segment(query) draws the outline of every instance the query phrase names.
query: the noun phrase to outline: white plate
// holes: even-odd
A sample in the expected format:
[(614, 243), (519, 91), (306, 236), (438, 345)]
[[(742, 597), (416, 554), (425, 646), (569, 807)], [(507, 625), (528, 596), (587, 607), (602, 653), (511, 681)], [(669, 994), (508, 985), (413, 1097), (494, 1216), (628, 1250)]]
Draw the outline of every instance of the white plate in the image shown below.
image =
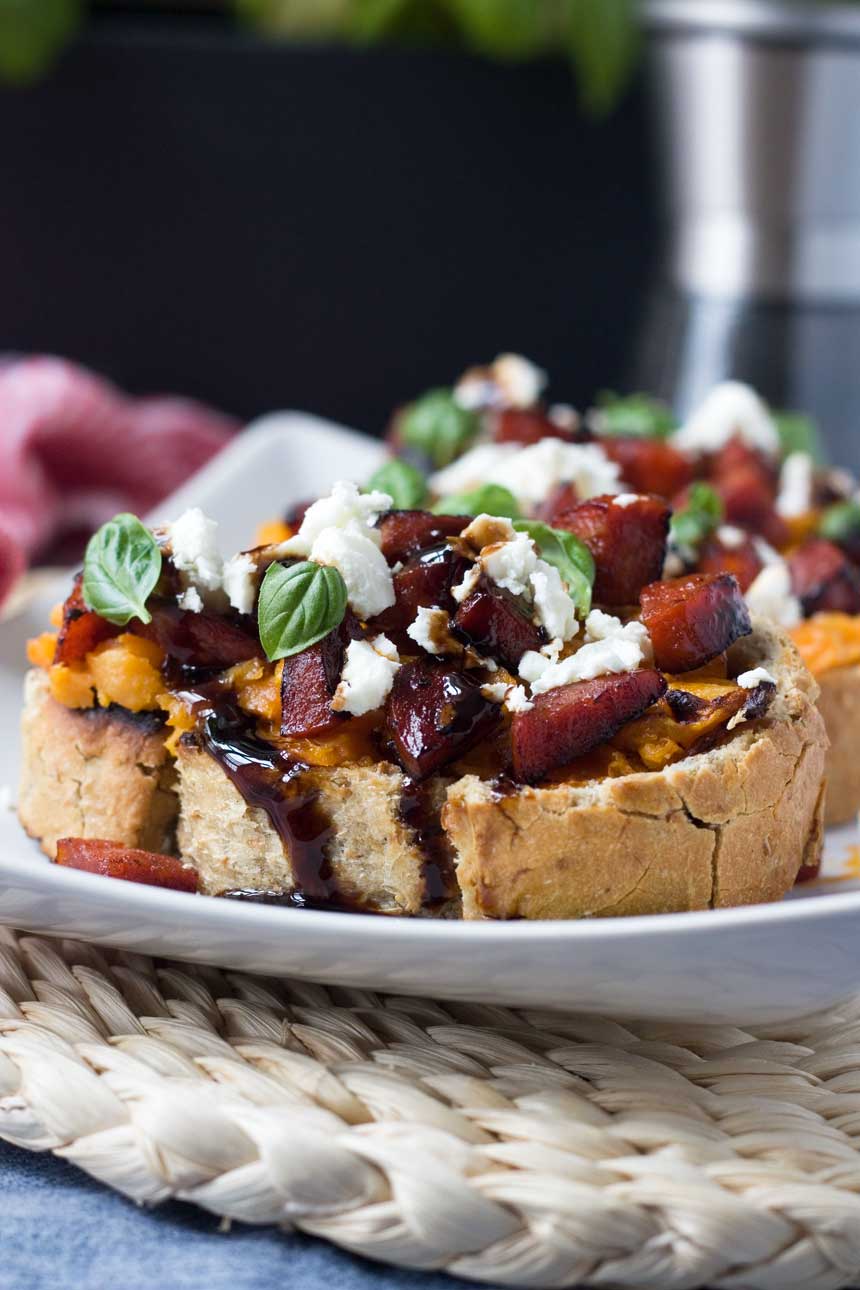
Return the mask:
[[(291, 975), (330, 983), (502, 1003), (707, 1022), (755, 1023), (795, 1015), (835, 1002), (860, 986), (860, 836), (855, 829), (840, 830), (828, 838), (826, 877), (801, 895), (781, 904), (732, 910), (584, 922), (453, 923), (273, 908), (192, 896), (110, 880), (49, 865), (21, 831), (11, 810), (0, 812), (0, 922), (21, 928), (262, 973)], [(249, 544), (259, 518), (280, 513), (287, 503), (323, 491), (335, 477), (367, 478), (381, 458), (379, 444), (307, 416), (286, 415), (266, 418), (158, 510), (163, 519), (195, 503), (220, 520), (225, 552)], [(20, 615), (0, 628), (0, 717), (6, 737), (0, 743), (0, 783), (15, 785), (18, 765), (17, 728), (25, 639), (43, 628), (48, 609), (66, 589), (67, 580), (38, 594)]]

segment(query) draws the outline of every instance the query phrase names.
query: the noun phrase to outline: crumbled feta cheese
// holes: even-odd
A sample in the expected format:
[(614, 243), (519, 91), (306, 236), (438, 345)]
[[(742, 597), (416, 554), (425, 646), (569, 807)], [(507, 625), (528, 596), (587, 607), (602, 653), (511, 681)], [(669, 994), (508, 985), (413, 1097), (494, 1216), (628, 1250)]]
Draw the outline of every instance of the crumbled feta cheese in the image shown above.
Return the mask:
[(485, 575), (501, 587), (518, 596), (525, 595), (530, 585), (530, 578), (537, 565), (538, 559), (533, 541), (526, 533), (514, 533), (513, 539), (484, 549), (480, 557), (480, 563)]
[(523, 713), (529, 711), (535, 706), (529, 699), (523, 686), (515, 686), (510, 688), (506, 698), (506, 706), (511, 713)]
[(604, 639), (622, 630), (622, 623), (619, 618), (594, 607), (585, 619), (585, 642), (590, 642)]
[(633, 493), (624, 493), (614, 496), (612, 499), (613, 504), (625, 508), (642, 499), (642, 495)]
[(407, 635), (427, 652), (434, 655), (461, 650), (462, 646), (450, 635), (449, 624), (449, 617), (446, 611), (440, 608), (431, 608), (419, 607), (414, 621), (406, 629)]
[(538, 624), (544, 628), (551, 637), (566, 641), (575, 636), (578, 630), (574, 605), (557, 568), (538, 558), (530, 578), (535, 614)]
[(239, 553), (225, 562), (223, 570), (222, 584), (231, 606), (241, 613), (250, 614), (254, 608), (257, 587), (256, 578), (256, 564), (250, 553)]
[(325, 527), (315, 539), (309, 553), (311, 560), (319, 564), (337, 567), (346, 585), (349, 603), (360, 618), (368, 619), (396, 603), (392, 575), (384, 556), (367, 529), (362, 530), (353, 522), (344, 528)]
[(780, 439), (776, 425), (766, 405), (750, 386), (738, 381), (725, 381), (715, 386), (683, 425), (672, 437), (672, 444), (683, 451), (694, 453), (711, 453), (719, 451), (734, 437), (739, 437), (751, 447), (773, 456), (779, 455)]
[(488, 407), (528, 408), (537, 403), (547, 381), (547, 374), (527, 359), (517, 354), (501, 354), (489, 367), (470, 369), (457, 383), (454, 389), (455, 400), (463, 407), (472, 410)]
[(355, 716), (360, 716), (381, 706), (391, 690), (395, 674), (401, 665), (395, 645), (383, 634), (371, 640), (353, 640), (348, 644), (342, 675), (331, 704), (333, 710), (347, 712)]
[(482, 664), (486, 670), (493, 672), (497, 671), (499, 667), (498, 663), (492, 658), (487, 657), (482, 659)]
[(685, 566), (685, 562), (679, 550), (672, 546), (670, 537), (670, 542), (667, 546), (667, 550), (662, 573), (663, 579), (668, 579), (680, 576), (684, 572)]
[(564, 430), (572, 432), (578, 428), (580, 419), (577, 411), (571, 404), (563, 403), (555, 403), (550, 406), (547, 412), (548, 419), (555, 425)]
[(803, 515), (813, 508), (813, 499), (814, 464), (810, 454), (803, 452), (792, 452), (785, 459), (781, 468), (778, 492), (775, 505), (778, 513), (787, 519)]
[(201, 613), (204, 608), (204, 603), (196, 586), (190, 585), (183, 590), (177, 597), (177, 603), (181, 609), (194, 613)]
[(758, 667), (740, 674), (736, 679), (737, 683), (741, 688), (748, 689), (753, 689), (762, 683), (767, 683), (776, 684), (776, 679), (763, 667)]
[(771, 545), (758, 535), (754, 535), (752, 539), (754, 548), (759, 558), (764, 565), (780, 564), (784, 563), (783, 558)]
[(484, 697), (491, 701), (499, 704), (503, 703), (508, 692), (513, 687), (507, 682), (485, 683), (481, 688), (481, 692)]
[(550, 659), (541, 652), (528, 650), (521, 657), (518, 670), (520, 678), (532, 685), (539, 679), (548, 668), (556, 664), (557, 659)]
[(530, 510), (544, 500), (558, 484), (573, 482), (578, 496), (583, 499), (600, 494), (617, 492), (620, 479), (620, 468), (609, 459), (601, 446), (595, 443), (571, 444), (555, 438), (546, 438), (524, 448), (513, 444), (482, 444), (463, 455), (449, 466), (431, 476), (429, 482), (432, 491), (440, 496), (468, 491), (487, 483), (496, 483), (508, 488), (525, 510)]
[(619, 619), (594, 609), (586, 621), (586, 643), (578, 651), (559, 661), (553, 662), (535, 651), (527, 651), (520, 660), (519, 675), (530, 684), (534, 695), (556, 687), (609, 674), (633, 671), (644, 662), (650, 661), (652, 653), (650, 639), (644, 625), (635, 621), (622, 625)]
[(772, 620), (781, 626), (789, 628), (800, 622), (802, 618), (802, 610), (799, 600), (792, 594), (790, 572), (785, 562), (779, 558), (777, 562), (766, 564), (746, 592), (746, 602), (751, 612)]
[(732, 525), (721, 525), (717, 530), (716, 536), (721, 543), (728, 549), (739, 549), (746, 541), (748, 535), (741, 529)]
[(514, 540), (516, 533), (509, 518), (492, 516), (486, 513), (481, 513), (470, 522), (460, 535), (473, 549), (479, 552), (486, 546)]
[(480, 579), (481, 573), (481, 566), (478, 564), (474, 564), (467, 571), (462, 581), (451, 589), (451, 594), (456, 603), (461, 603), (469, 597), (475, 589)]
[(277, 554), (314, 558), (311, 553), (316, 540), (328, 529), (343, 529), (354, 527), (363, 532), (379, 547), (381, 542), (379, 531), (374, 527), (380, 515), (392, 507), (392, 497), (380, 491), (362, 493), (354, 483), (347, 481), (336, 482), (329, 496), (319, 499), (308, 508), (297, 533), (277, 547)]
[[(217, 523), (196, 507), (188, 510), (171, 524), (167, 526), (167, 536), (173, 565), (182, 576), (182, 580), (186, 589), (194, 588), (199, 593), (215, 593), (221, 589), (223, 562), (217, 546)], [(205, 594), (199, 594), (200, 601), (205, 601)]]
[(560, 638), (554, 638), (547, 644), (541, 647), (540, 653), (553, 662), (557, 660), (563, 649), (564, 641)]

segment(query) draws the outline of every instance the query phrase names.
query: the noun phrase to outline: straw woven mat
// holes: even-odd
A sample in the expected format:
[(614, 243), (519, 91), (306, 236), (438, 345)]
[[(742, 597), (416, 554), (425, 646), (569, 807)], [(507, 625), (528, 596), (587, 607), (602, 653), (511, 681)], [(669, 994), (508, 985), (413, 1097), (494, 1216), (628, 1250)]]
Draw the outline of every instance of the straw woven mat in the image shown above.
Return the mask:
[(412, 999), (245, 976), (0, 931), (0, 1137), (35, 1151), (51, 1150), (142, 1204), (181, 1197), (226, 1219), (292, 1226), (374, 1259), (413, 1268), (440, 1269), (500, 1286), (760, 1287), (775, 1290), (842, 1287), (860, 1278), (860, 999), (825, 1015), (759, 1030), (638, 1023)]

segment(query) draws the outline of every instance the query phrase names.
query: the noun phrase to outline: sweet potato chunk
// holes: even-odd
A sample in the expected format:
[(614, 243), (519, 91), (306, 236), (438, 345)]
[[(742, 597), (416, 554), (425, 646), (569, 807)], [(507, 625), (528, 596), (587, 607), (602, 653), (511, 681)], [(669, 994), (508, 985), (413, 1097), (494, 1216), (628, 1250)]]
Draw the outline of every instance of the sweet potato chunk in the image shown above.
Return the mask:
[(87, 608), (82, 594), (82, 573), (75, 578), (72, 590), (62, 607), (62, 622), (58, 633), (53, 662), (66, 664), (79, 662), (101, 642), (119, 633), (121, 629)]
[(637, 717), (660, 698), (667, 689), (666, 679), (656, 669), (644, 669), (639, 671), (598, 678), (552, 689), (535, 697), (531, 711), (515, 713), (511, 731), (514, 775), (525, 782), (536, 782), (552, 770), (582, 756), (612, 737), (625, 723)]
[(662, 440), (618, 437), (607, 437), (600, 442), (608, 457), (619, 465), (624, 483), (633, 491), (655, 494), (666, 499), (670, 498), (692, 481), (694, 471), (692, 463), (677, 449)]
[(860, 614), (860, 571), (839, 547), (825, 539), (812, 538), (801, 545), (788, 559), (793, 591), (800, 601), (806, 617), (821, 611)]
[(462, 515), (438, 515), (419, 510), (390, 510), (380, 518), (378, 526), (380, 534), (382, 552), (389, 564), (408, 560), (418, 552), (437, 545), (449, 537), (458, 535), (470, 523), (470, 517)]
[(643, 496), (626, 505), (620, 505), (610, 494), (586, 500), (555, 516), (554, 526), (572, 532), (587, 545), (595, 561), (594, 601), (607, 605), (635, 604), (642, 586), (660, 577), (664, 564), (670, 515), (669, 507), (656, 498)]
[(502, 720), (501, 707), (482, 696), (480, 683), (468, 675), (423, 660), (400, 667), (386, 705), (385, 728), (396, 758), (413, 779), (424, 779), (447, 763), (460, 757), (492, 731)]
[(129, 881), (186, 892), (196, 892), (198, 883), (198, 873), (193, 867), (185, 865), (176, 858), (135, 848), (130, 848), (109, 840), (68, 837), (57, 840), (56, 863), (62, 866)]
[(746, 591), (764, 566), (752, 538), (748, 535), (740, 546), (728, 545), (715, 534), (705, 541), (700, 549), (697, 567), (697, 572), (708, 573), (728, 572), (735, 576), (742, 591)]
[(510, 670), (515, 672), (524, 653), (528, 650), (538, 650), (546, 640), (546, 634), (532, 622), (528, 608), (525, 603), (506, 589), (482, 576), (476, 590), (459, 606), (452, 623), (453, 634), (465, 643), (471, 645), (483, 655), (497, 660)]
[(640, 595), (641, 617), (651, 636), (656, 666), (671, 673), (680, 673), (696, 669), (727, 649), (734, 641), (752, 631), (747, 608), (736, 579), (730, 573), (692, 575), (655, 582), (643, 588)]
[(349, 718), (332, 710), (331, 702), (339, 681), (343, 665), (347, 636), (339, 626), (320, 641), (297, 654), (284, 660), (281, 684), (281, 734), (287, 736), (307, 736), (325, 734)]

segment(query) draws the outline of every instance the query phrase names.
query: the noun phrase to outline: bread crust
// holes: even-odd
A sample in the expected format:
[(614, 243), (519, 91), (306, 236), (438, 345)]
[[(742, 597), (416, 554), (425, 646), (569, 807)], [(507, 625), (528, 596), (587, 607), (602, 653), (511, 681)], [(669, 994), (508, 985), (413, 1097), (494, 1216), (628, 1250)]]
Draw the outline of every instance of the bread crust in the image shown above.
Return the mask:
[(18, 809), (21, 822), (28, 834), (38, 840), (45, 854), (55, 857), (57, 839), (66, 836), (110, 839), (123, 845), (161, 852), (173, 850), (178, 804), (172, 760), (165, 752), (165, 728), (153, 714), (134, 715), (121, 709), (70, 709), (50, 696), (47, 673), (35, 669), (27, 674), (22, 722), (22, 767)]
[(817, 676), (820, 692), (818, 704), (830, 741), (826, 764), (825, 826), (829, 827), (846, 823), (854, 819), (860, 810), (860, 665), (855, 664), (829, 670)]
[(686, 758), (659, 772), (648, 772), (576, 786), (523, 787), (506, 796), (472, 775), (449, 787), (442, 820), (457, 852), (457, 870), (465, 918), (560, 918), (655, 913), (779, 900), (791, 887), (801, 864), (814, 863), (821, 852), (824, 760), (827, 743), (822, 719), (816, 707), (817, 687), (788, 638), (772, 625), (757, 621), (753, 635), (737, 643), (729, 656), (733, 674), (760, 664), (773, 674), (779, 686), (768, 717), (748, 727), (740, 724), (720, 747)]

